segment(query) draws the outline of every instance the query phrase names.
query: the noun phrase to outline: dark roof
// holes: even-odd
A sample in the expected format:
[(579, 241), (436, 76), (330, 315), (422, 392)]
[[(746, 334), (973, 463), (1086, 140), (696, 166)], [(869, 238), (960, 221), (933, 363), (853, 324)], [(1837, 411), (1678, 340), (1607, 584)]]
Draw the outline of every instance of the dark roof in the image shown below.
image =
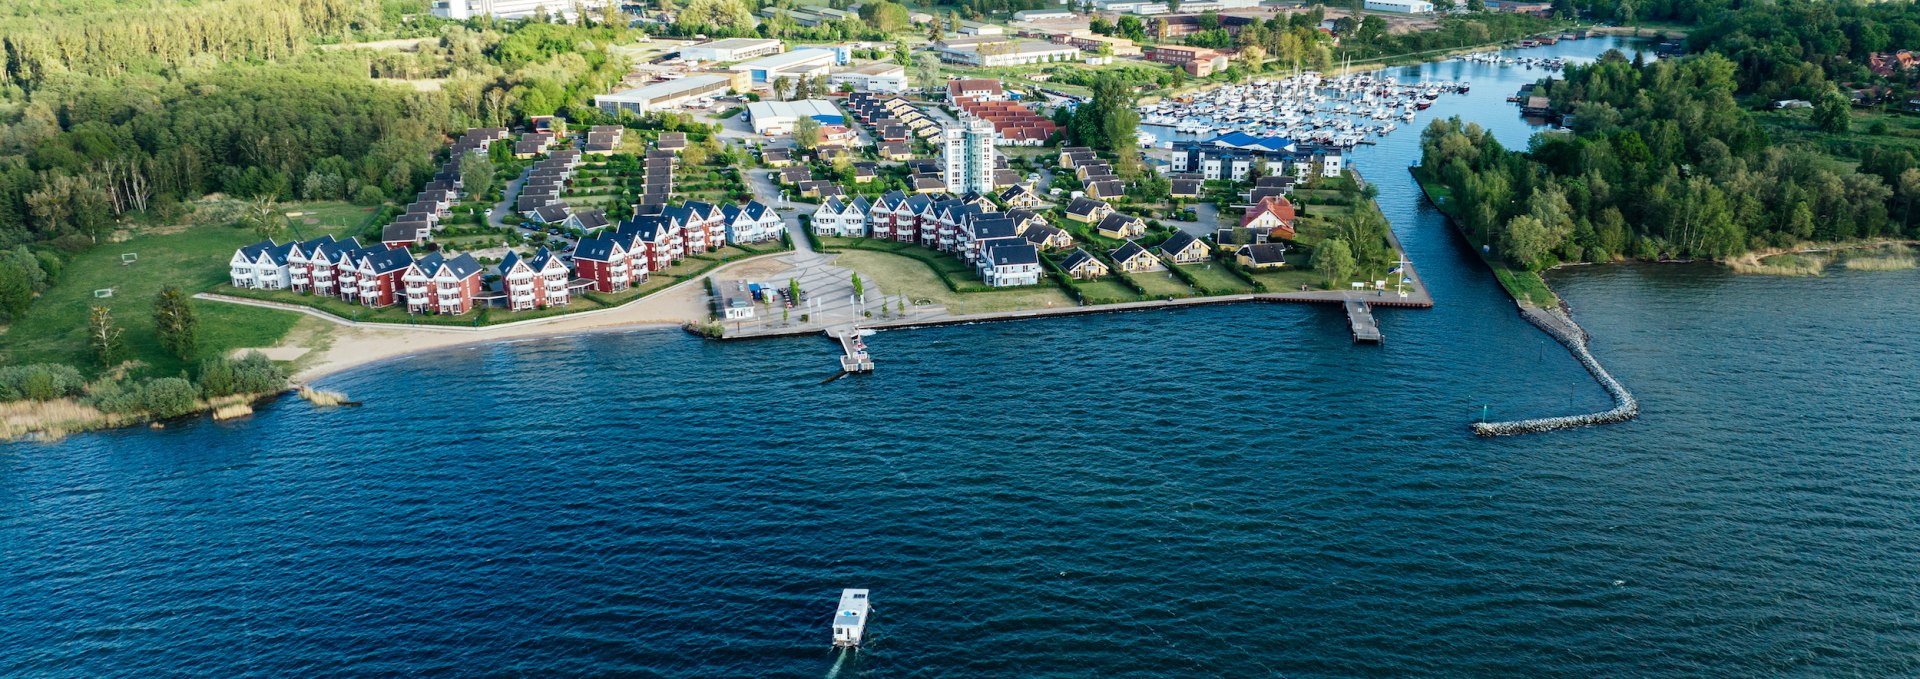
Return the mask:
[(1123, 246), (1115, 250), (1111, 254), (1112, 258), (1117, 262), (1124, 262), (1148, 251), (1130, 239)]
[(1276, 243), (1267, 243), (1263, 244), (1256, 244), (1244, 245), (1239, 248), (1237, 254), (1247, 255), (1257, 263), (1284, 262), (1284, 245)]
[(609, 238), (600, 237), (582, 239), (577, 243), (574, 253), (575, 260), (607, 261), (611, 259), (613, 250), (616, 245), (616, 240)]
[(1199, 240), (1184, 231), (1176, 231), (1172, 236), (1158, 246), (1161, 252), (1172, 255), (1183, 251)]
[(1198, 180), (1192, 180), (1183, 179), (1171, 181), (1171, 194), (1179, 196), (1191, 196), (1198, 195), (1201, 187), (1201, 182)]
[(395, 222), (383, 227), (381, 241), (385, 243), (417, 242), (426, 239), (430, 233), (430, 226), (424, 222)]
[(1065, 231), (1055, 227), (1044, 225), (1037, 225), (1028, 228), (1023, 235), (1028, 241), (1037, 245), (1043, 244)]
[(366, 256), (366, 263), (377, 273), (384, 273), (401, 270), (412, 264), (413, 259), (410, 252), (404, 248), (396, 249), (387, 249), (376, 251), (370, 248)]
[(1070, 271), (1079, 266), (1085, 261), (1092, 261), (1099, 264), (1097, 259), (1083, 249), (1076, 249), (1073, 253), (1069, 254), (1061, 263), (1062, 268)]
[(990, 247), (990, 256), (993, 265), (1010, 265), (1033, 264), (1038, 263), (1038, 251), (1032, 244), (1023, 242), (1011, 242)]
[(1003, 217), (995, 217), (991, 218), (981, 217), (973, 221), (972, 226), (974, 237), (979, 240), (1016, 236), (1017, 227), (1014, 220)]
[(570, 213), (569, 207), (564, 203), (560, 203), (556, 202), (545, 205), (536, 210), (536, 217), (548, 223), (564, 221)]
[(1067, 208), (1067, 212), (1071, 214), (1091, 216), (1096, 210), (1110, 208), (1107, 204), (1098, 200), (1083, 197), (1074, 199)]
[(1115, 197), (1123, 194), (1124, 190), (1122, 183), (1116, 180), (1103, 180), (1093, 182), (1087, 186), (1089, 194), (1101, 197)]
[(596, 208), (583, 210), (574, 213), (574, 215), (579, 221), (583, 229), (594, 229), (606, 226), (610, 223), (603, 209)]
[(1118, 231), (1128, 226), (1133, 223), (1138, 222), (1138, 218), (1115, 211), (1107, 214), (1097, 225), (1097, 230), (1108, 231)]

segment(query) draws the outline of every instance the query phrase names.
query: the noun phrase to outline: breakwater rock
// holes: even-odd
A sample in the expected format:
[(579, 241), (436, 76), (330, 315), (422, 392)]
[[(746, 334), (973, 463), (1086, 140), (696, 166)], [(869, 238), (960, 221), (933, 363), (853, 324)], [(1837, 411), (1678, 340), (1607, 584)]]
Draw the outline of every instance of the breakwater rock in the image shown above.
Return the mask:
[(1521, 314), (1565, 346), (1615, 401), (1614, 408), (1596, 413), (1498, 422), (1472, 423), (1474, 433), (1484, 437), (1515, 435), (1622, 422), (1635, 418), (1639, 410), (1638, 400), (1601, 365), (1588, 349), (1588, 335), (1564, 309), (1548, 309), (1521, 307)]

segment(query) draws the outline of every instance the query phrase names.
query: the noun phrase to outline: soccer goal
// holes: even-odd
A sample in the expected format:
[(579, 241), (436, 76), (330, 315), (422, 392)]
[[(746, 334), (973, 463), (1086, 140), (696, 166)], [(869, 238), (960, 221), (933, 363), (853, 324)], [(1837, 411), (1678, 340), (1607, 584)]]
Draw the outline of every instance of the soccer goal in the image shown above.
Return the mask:
[(94, 298), (110, 298), (113, 296), (114, 288), (107, 288), (105, 289), (96, 289), (94, 292)]
[(137, 253), (133, 253), (124, 253), (120, 256), (123, 266), (129, 266), (138, 260)]

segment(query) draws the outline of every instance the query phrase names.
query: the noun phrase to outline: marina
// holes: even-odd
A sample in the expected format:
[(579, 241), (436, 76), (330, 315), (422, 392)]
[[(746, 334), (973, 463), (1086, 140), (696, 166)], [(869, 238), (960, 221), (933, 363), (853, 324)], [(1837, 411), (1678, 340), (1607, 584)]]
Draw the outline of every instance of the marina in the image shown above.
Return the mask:
[(1259, 79), (1245, 84), (1230, 85), (1141, 106), (1141, 123), (1203, 138), (1241, 133), (1264, 137), (1279, 137), (1320, 145), (1346, 148), (1371, 143), (1411, 123), (1443, 95), (1468, 93), (1472, 85), (1465, 81), (1403, 82), (1380, 71), (1327, 78), (1314, 71), (1274, 80)]

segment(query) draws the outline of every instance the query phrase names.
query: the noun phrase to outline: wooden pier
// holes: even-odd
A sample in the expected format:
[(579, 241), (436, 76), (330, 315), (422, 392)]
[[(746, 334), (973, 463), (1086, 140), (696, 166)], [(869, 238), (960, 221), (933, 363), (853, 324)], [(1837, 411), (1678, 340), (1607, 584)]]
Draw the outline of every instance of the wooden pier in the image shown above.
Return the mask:
[(1344, 303), (1354, 343), (1381, 343), (1383, 339), (1369, 304), (1365, 301), (1354, 299), (1347, 299)]
[(843, 354), (840, 358), (841, 370), (846, 373), (866, 373), (874, 371), (874, 362), (860, 338), (860, 332), (857, 325), (837, 331), (833, 329), (827, 330), (827, 334), (839, 341)]

